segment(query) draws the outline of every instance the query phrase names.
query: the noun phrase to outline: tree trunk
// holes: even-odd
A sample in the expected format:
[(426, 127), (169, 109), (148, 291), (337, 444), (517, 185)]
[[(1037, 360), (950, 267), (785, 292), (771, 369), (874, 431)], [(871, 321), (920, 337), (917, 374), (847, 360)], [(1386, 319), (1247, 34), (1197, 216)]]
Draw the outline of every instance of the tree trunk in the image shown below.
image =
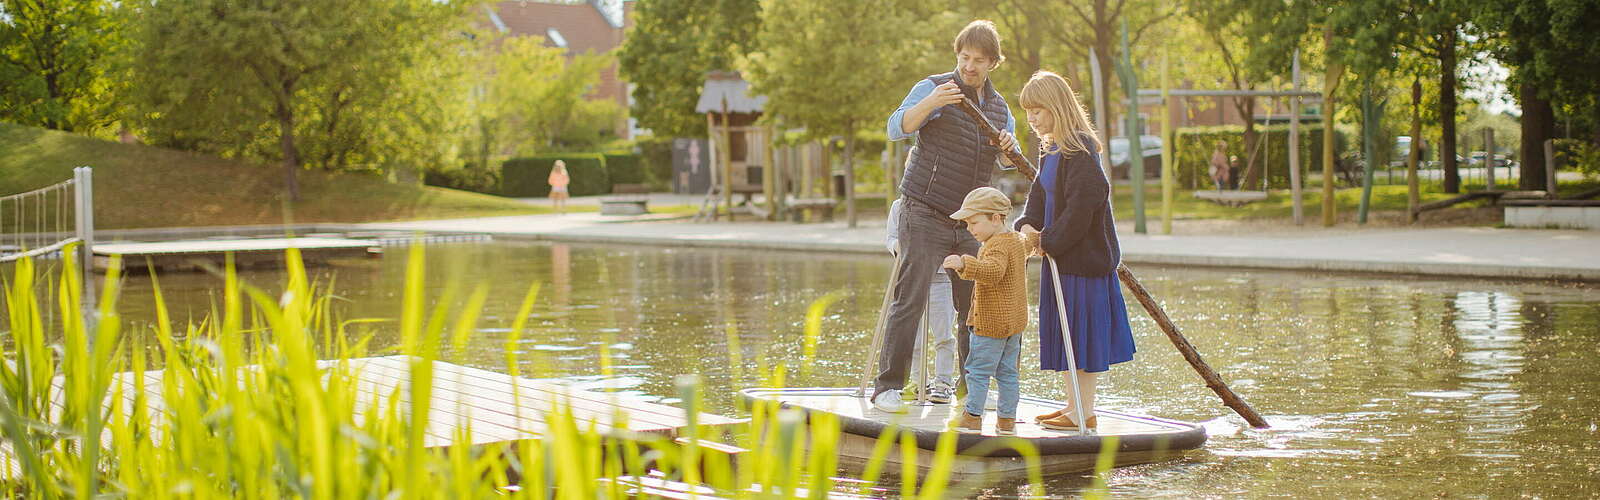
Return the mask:
[(853, 127), (848, 127), (845, 132), (844, 187), (844, 193), (846, 204), (846, 214), (848, 227), (853, 228), (857, 227), (857, 215), (854, 188), (855, 179), (854, 170), (855, 148), (854, 131)]
[(276, 112), (280, 128), (280, 141), (285, 176), (287, 200), (291, 202), (299, 200), (298, 186), (296, 173), (300, 166), (300, 161), (295, 139), (295, 119), (292, 108), (284, 100), (280, 99), (276, 106)]
[(1457, 144), (1456, 115), (1457, 106), (1456, 85), (1457, 81), (1456, 38), (1453, 26), (1439, 48), (1441, 74), (1439, 96), (1439, 113), (1441, 128), (1440, 147), (1437, 151), (1442, 165), (1443, 175), (1443, 188), (1446, 193), (1460, 193), (1460, 177), (1456, 154)]
[(1237, 190), (1255, 190), (1259, 184), (1261, 162), (1258, 162), (1256, 157), (1257, 145), (1261, 140), (1255, 126), (1253, 115), (1255, 104), (1255, 97), (1243, 97), (1244, 103), (1241, 107), (1242, 117), (1245, 123), (1244, 135), (1246, 166), (1246, 171), (1237, 184)]
[(1530, 83), (1522, 83), (1519, 90), (1523, 114), (1521, 122), (1521, 173), (1519, 189), (1526, 190), (1538, 190), (1546, 188), (1545, 160), (1543, 146), (1545, 141), (1553, 137), (1554, 127), (1554, 114), (1550, 101), (1538, 95), (1538, 88)]

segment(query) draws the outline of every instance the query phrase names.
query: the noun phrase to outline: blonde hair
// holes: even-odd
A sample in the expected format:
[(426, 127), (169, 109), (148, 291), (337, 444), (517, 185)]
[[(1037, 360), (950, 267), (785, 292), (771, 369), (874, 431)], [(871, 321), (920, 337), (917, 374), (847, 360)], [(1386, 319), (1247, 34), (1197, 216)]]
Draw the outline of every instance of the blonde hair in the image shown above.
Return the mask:
[(1040, 108), (1049, 113), (1052, 119), (1050, 130), (1036, 131), (1042, 139), (1044, 152), (1073, 152), (1088, 151), (1091, 143), (1096, 151), (1103, 151), (1102, 145), (1092, 123), (1076, 95), (1066, 80), (1053, 72), (1041, 70), (1034, 73), (1021, 91), (1020, 102), (1023, 108)]
[(567, 174), (567, 169), (565, 164), (563, 160), (556, 160), (552, 167), (554, 171), (558, 171), (563, 174)]
[(997, 67), (1005, 58), (1001, 50), (999, 34), (992, 21), (985, 20), (974, 20), (961, 30), (953, 41), (953, 52), (958, 53), (965, 47), (973, 48), (992, 59), (993, 66)]

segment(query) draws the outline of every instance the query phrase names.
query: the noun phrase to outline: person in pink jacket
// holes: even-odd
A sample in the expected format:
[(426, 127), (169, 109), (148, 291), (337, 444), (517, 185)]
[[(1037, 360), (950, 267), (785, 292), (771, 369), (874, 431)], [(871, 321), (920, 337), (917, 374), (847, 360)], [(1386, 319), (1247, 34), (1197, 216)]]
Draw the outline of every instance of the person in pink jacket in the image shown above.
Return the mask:
[(548, 183), (550, 187), (549, 197), (551, 198), (554, 208), (560, 213), (565, 213), (565, 203), (568, 197), (568, 185), (570, 182), (570, 178), (563, 160), (556, 160), (548, 178)]

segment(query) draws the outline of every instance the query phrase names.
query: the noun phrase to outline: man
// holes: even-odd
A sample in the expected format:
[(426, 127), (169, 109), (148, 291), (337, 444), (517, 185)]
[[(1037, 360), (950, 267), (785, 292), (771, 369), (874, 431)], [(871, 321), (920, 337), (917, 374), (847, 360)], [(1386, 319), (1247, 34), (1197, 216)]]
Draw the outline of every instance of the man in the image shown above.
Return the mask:
[[(879, 369), (872, 398), (873, 406), (882, 411), (897, 413), (906, 411), (901, 395), (914, 352), (920, 320), (928, 304), (930, 280), (947, 254), (977, 254), (980, 244), (958, 223), (947, 216), (960, 209), (963, 198), (975, 188), (987, 186), (1002, 150), (1016, 150), (1015, 121), (1005, 101), (987, 77), (1004, 59), (993, 23), (982, 20), (971, 22), (957, 35), (953, 44), (957, 65), (953, 72), (929, 76), (916, 84), (897, 110), (888, 118), (887, 129), (890, 141), (916, 137), (916, 144), (910, 151), (899, 191), (906, 203), (897, 223), (900, 234), (899, 270), (893, 288), (883, 348), (879, 355)], [(951, 289), (960, 327), (956, 335), (961, 361), (966, 359), (970, 329), (966, 324), (971, 304), (973, 282), (952, 277)], [(980, 123), (957, 108), (963, 97), (973, 101), (989, 123), (1002, 127), (1001, 140), (992, 142), (982, 133)]]

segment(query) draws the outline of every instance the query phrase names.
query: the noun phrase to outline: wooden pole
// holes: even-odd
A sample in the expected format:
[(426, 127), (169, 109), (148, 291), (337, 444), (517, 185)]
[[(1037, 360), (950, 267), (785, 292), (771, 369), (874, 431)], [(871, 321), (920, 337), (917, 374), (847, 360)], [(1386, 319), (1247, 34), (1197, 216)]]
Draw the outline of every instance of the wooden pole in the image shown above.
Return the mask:
[(1125, 265), (1119, 264), (1117, 271), (1119, 278), (1141, 304), (1184, 357), (1203, 379), (1207, 387), (1213, 390), (1226, 405), (1242, 417), (1254, 428), (1266, 428), (1270, 425), (1249, 405), (1230, 389), (1217, 373), (1203, 360), (1195, 349), (1179, 331), (1161, 307), (1151, 296), (1132, 272)]
[[(1095, 112), (1095, 126), (1100, 135), (1101, 144), (1109, 144), (1109, 131), (1106, 126), (1106, 108), (1105, 87), (1103, 79), (1103, 71), (1099, 64), (1095, 48), (1089, 47), (1089, 63), (1093, 88)], [(1109, 162), (1110, 154), (1100, 154), (1100, 166), (1109, 178), (1111, 170)]]
[(1494, 168), (1494, 129), (1485, 127), (1483, 132), (1484, 140), (1485, 158), (1483, 162), (1483, 166), (1485, 171), (1486, 186), (1486, 190), (1493, 191), (1497, 189)]
[(1172, 234), (1172, 224), (1175, 186), (1174, 157), (1175, 146), (1173, 142), (1176, 136), (1171, 117), (1171, 105), (1169, 89), (1169, 54), (1165, 49), (1162, 56), (1161, 75), (1161, 105), (1160, 110), (1162, 137), (1161, 179), (1162, 195), (1162, 206), (1161, 210), (1162, 224), (1162, 234)]
[[(1299, 149), (1300, 143), (1299, 130), (1301, 97), (1291, 97), (1289, 133), (1289, 162), (1292, 199), (1293, 219), (1296, 225), (1304, 225), (1303, 208), (1303, 199)], [(1300, 92), (1300, 75), (1299, 52), (1297, 48), (1293, 56), (1292, 69), (1292, 87), (1295, 92)]]
[(766, 165), (763, 171), (763, 195), (765, 199), (768, 220), (774, 220), (778, 217), (776, 192), (777, 178), (775, 132), (775, 127), (769, 124), (763, 129), (764, 135), (763, 140)]
[[(1326, 76), (1324, 81), (1322, 111), (1323, 140), (1322, 155), (1323, 168), (1322, 205), (1322, 222), (1325, 227), (1332, 227), (1336, 221), (1334, 157), (1334, 124), (1335, 94), (1344, 70), (1342, 63), (1331, 61), (1327, 65)], [(1331, 28), (1324, 28), (1324, 54), (1331, 53), (1331, 43), (1332, 35)]]
[[(1268, 428), (1268, 423), (1224, 383), (1220, 377), (1203, 359), (1172, 322), (1163, 309), (1153, 298), (1136, 277), (1124, 264), (1119, 263), (1117, 270), (1119, 279), (1130, 290), (1175, 346), (1206, 383), (1223, 401), (1225, 405), (1233, 409), (1255, 428)], [(1032, 181), (1038, 176), (1037, 170), (1030, 161), (1015, 152), (1008, 152), (1008, 158), (1012, 160), (1015, 167)], [(999, 138), (999, 131), (985, 119), (977, 119), (980, 130), (991, 138)], [(961, 110), (982, 117), (970, 100), (963, 99)]]
[(734, 222), (733, 195), (731, 187), (732, 170), (731, 153), (731, 123), (726, 96), (722, 102), (722, 116), (723, 126), (722, 130), (723, 144), (722, 188), (724, 201), (728, 211), (729, 222)]
[(722, 156), (718, 138), (715, 115), (712, 111), (706, 113), (708, 123), (707, 136), (709, 148), (707, 166), (709, 177), (709, 184), (705, 200), (700, 203), (703, 211), (708, 205), (710, 209), (709, 216), (710, 220), (714, 221), (718, 219), (719, 210), (716, 202), (712, 196), (720, 182), (721, 160)]
[(1558, 186), (1556, 176), (1556, 165), (1553, 144), (1553, 139), (1545, 139), (1543, 146), (1546, 168), (1546, 198), (1551, 200), (1558, 199)]
[(1146, 223), (1144, 191), (1144, 168), (1143, 153), (1140, 137), (1142, 133), (1139, 120), (1139, 109), (1137, 75), (1131, 61), (1131, 51), (1129, 47), (1128, 23), (1124, 16), (1121, 33), (1121, 44), (1122, 58), (1118, 68), (1119, 80), (1123, 85), (1128, 105), (1124, 133), (1127, 139), (1130, 184), (1132, 188), (1132, 200), (1135, 232), (1139, 234), (1148, 234)]
[(1408, 224), (1417, 222), (1419, 214), (1420, 198), (1418, 174), (1418, 163), (1420, 159), (1421, 143), (1421, 124), (1420, 111), (1422, 92), (1420, 81), (1414, 77), (1412, 88), (1412, 121), (1410, 133), (1411, 138), (1407, 164), (1408, 204)]
[(1360, 106), (1362, 111), (1362, 135), (1364, 168), (1362, 190), (1358, 207), (1357, 222), (1364, 225), (1367, 221), (1376, 166), (1379, 119), (1378, 114), (1383, 105), (1372, 96), (1371, 77), (1363, 77), (1364, 81)]

